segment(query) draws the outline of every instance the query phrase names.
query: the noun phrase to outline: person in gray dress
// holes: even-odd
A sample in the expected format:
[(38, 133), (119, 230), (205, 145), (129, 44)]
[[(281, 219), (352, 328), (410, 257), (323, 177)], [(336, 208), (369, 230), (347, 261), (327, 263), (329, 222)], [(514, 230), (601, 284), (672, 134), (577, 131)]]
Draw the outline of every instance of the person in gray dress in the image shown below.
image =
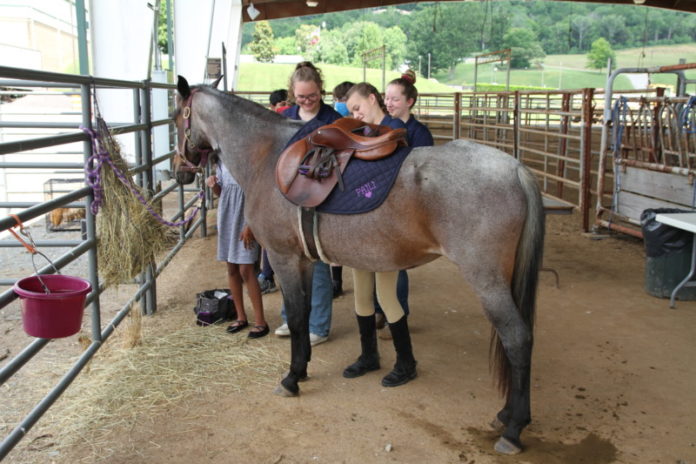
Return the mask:
[(245, 310), (243, 296), (243, 283), (246, 283), (248, 295), (254, 312), (254, 327), (249, 331), (248, 338), (259, 338), (269, 334), (269, 328), (264, 316), (264, 310), (260, 287), (255, 275), (255, 263), (259, 257), (259, 246), (244, 219), (244, 193), (239, 185), (224, 165), (218, 159), (216, 170), (216, 175), (208, 177), (205, 182), (219, 198), (217, 210), (218, 246), (217, 260), (227, 262), (227, 270), (228, 282), (237, 313), (237, 319), (228, 326), (227, 332), (236, 333), (249, 326)]

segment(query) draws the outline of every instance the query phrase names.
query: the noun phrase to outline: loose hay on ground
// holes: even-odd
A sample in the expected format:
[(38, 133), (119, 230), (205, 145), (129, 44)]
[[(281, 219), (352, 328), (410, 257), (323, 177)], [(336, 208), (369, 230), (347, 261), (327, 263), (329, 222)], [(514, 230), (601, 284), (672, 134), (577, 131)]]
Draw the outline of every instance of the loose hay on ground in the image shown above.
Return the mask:
[(148, 420), (174, 406), (182, 406), (185, 399), (198, 394), (214, 393), (222, 395), (238, 392), (251, 385), (271, 386), (288, 366), (281, 349), (267, 340), (257, 340), (249, 344), (247, 338), (230, 336), (221, 325), (206, 328), (190, 327), (173, 332), (165, 336), (145, 338), (140, 344), (128, 349), (118, 347), (99, 354), (92, 362), (89, 372), (79, 377), (51, 411), (44, 433), (50, 429), (58, 451), (78, 444), (83, 449), (92, 449), (92, 455), (86, 458), (91, 462), (104, 459), (111, 455), (110, 448), (117, 439), (112, 436), (114, 432)]

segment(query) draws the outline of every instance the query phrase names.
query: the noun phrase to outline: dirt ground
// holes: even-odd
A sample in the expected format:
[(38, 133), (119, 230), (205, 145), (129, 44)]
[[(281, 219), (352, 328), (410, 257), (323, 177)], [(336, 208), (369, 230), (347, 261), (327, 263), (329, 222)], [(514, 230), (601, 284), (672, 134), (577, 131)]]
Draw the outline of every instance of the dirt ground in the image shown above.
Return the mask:
[[(282, 398), (271, 394), (277, 378), (238, 393), (194, 397), (114, 434), (110, 463), (176, 464), (181, 463), (493, 463), (574, 464), (645, 463), (696, 464), (696, 363), (696, 302), (678, 302), (676, 311), (668, 308), (668, 301), (651, 297), (644, 290), (642, 242), (617, 236), (598, 240), (579, 234), (575, 217), (548, 217), (545, 265), (560, 272), (560, 288), (556, 288), (552, 273), (542, 272), (538, 301), (532, 381), (532, 423), (521, 435), (527, 450), (515, 457), (497, 456), (492, 449), (496, 436), (487, 425), (502, 405), (488, 371), (488, 339), (490, 329), (476, 298), (451, 263), (443, 259), (410, 271), (411, 327), (419, 377), (406, 385), (388, 390), (379, 384), (395, 360), (391, 341), (379, 340), (383, 369), (356, 379), (344, 379), (340, 372), (359, 355), (359, 341), (352, 309), (352, 284), (349, 272), (344, 272), (347, 294), (334, 301), (333, 324), (330, 341), (315, 348), (309, 369), (310, 379), (302, 384), (299, 398)], [(214, 261), (215, 236), (194, 240), (179, 254), (158, 281), (159, 312), (147, 323), (163, 333), (194, 322), (191, 310), (192, 296), (199, 290), (225, 286), (224, 267)], [(87, 453), (79, 446), (51, 458), (38, 452), (39, 462), (70, 463)], [(279, 324), (280, 294), (264, 295), (267, 316), (273, 328)], [(288, 340), (271, 336), (255, 341), (290, 352)], [(9, 462), (21, 462), (10, 453)]]

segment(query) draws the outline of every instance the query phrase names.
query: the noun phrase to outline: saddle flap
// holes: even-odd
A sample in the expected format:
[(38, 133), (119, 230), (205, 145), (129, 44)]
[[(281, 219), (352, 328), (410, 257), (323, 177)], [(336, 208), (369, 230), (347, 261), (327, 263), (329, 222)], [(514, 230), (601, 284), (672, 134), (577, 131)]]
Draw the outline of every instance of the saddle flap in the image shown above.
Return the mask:
[[(337, 184), (351, 157), (369, 161), (385, 158), (392, 154), (398, 147), (407, 145), (405, 129), (392, 129), (386, 126), (367, 124), (352, 118), (343, 118), (330, 125), (323, 126), (315, 130), (306, 137), (292, 144), (281, 153), (276, 166), (276, 184), (283, 195), (293, 203), (305, 207), (315, 207), (321, 204), (329, 195)], [(358, 135), (355, 131), (370, 133), (370, 136)]]
[(328, 176), (319, 179), (315, 179), (302, 175), (297, 176), (284, 194), (285, 197), (293, 203), (301, 206), (310, 208), (318, 206), (327, 198), (338, 182), (338, 168), (343, 174), (352, 154), (352, 150), (345, 150), (334, 154), (339, 164), (336, 168), (332, 169)]
[(281, 154), (276, 165), (276, 183), (278, 187), (283, 194), (287, 194), (288, 190), (295, 179), (298, 175), (298, 169), (302, 160), (309, 149), (308, 140), (305, 138), (294, 143), (285, 149)]

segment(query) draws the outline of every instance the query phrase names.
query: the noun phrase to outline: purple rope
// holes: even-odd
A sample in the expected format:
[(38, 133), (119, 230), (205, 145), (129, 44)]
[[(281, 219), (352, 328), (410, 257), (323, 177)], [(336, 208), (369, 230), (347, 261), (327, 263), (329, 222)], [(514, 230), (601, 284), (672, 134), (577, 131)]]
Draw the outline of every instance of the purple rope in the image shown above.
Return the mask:
[[(92, 149), (93, 154), (88, 158), (85, 164), (86, 184), (93, 189), (94, 200), (91, 204), (91, 212), (95, 215), (97, 215), (102, 204), (103, 198), (103, 190), (101, 174), (101, 170), (104, 163), (107, 163), (117, 177), (136, 197), (139, 201), (156, 220), (164, 225), (172, 227), (178, 227), (188, 223), (197, 215), (201, 208), (197, 205), (189, 216), (177, 222), (172, 222), (165, 219), (153, 209), (149, 202), (143, 197), (140, 191), (136, 188), (131, 179), (126, 176), (112, 161), (109, 154), (104, 145), (99, 134), (92, 129), (81, 126), (79, 128), (89, 135), (91, 139)], [(199, 199), (204, 198), (204, 191), (203, 189), (196, 194)]]

